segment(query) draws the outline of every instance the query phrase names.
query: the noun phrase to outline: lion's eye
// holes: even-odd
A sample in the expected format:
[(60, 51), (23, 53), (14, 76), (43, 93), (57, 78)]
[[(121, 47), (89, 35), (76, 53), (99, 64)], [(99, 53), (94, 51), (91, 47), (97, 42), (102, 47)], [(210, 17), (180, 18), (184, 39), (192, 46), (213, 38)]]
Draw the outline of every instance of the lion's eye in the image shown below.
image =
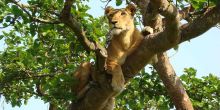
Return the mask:
[(121, 15), (126, 15), (126, 13), (125, 12), (121, 12)]
[(112, 18), (113, 16), (113, 14), (111, 13), (107, 15), (109, 16), (107, 17)]

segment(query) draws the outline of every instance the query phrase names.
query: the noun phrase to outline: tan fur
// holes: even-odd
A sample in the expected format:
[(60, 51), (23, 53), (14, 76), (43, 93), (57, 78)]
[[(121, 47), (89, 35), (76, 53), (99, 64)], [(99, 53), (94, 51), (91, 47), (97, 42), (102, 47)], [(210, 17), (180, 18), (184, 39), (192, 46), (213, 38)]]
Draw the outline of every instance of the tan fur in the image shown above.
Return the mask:
[(72, 91), (76, 93), (77, 97), (77, 98), (81, 98), (86, 91), (87, 91), (88, 87), (87, 84), (88, 86), (89, 77), (91, 77), (91, 63), (87, 62), (85, 62), (81, 64), (74, 73), (73, 76), (77, 81), (77, 85), (76, 83), (72, 88)]
[(135, 28), (134, 23), (135, 6), (131, 4), (126, 7), (127, 8), (121, 9), (114, 9), (111, 7), (107, 7), (105, 11), (105, 15), (108, 17), (110, 29), (110, 34), (111, 40), (109, 46), (108, 45), (107, 50), (108, 56), (106, 62), (106, 68), (108, 73), (113, 75), (112, 76), (112, 82), (111, 84), (113, 88), (113, 90), (118, 91), (119, 91), (123, 90), (125, 81), (124, 78), (121, 67), (122, 63), (123, 64), (127, 57), (129, 55), (135, 50), (140, 43), (143, 38), (143, 37), (139, 31)]

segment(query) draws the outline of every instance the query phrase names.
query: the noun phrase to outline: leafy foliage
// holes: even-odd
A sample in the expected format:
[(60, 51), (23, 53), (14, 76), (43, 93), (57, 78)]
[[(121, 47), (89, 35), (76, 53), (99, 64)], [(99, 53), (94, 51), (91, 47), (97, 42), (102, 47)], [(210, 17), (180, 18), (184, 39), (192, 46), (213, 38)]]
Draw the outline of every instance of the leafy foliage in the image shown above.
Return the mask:
[(116, 108), (120, 110), (122, 108), (126, 110), (133, 109), (141, 110), (144, 109), (166, 109), (173, 108), (173, 104), (171, 104), (171, 102), (163, 84), (161, 80), (158, 78), (158, 74), (154, 71), (153, 70), (150, 74), (145, 72), (146, 71), (142, 70), (141, 74), (135, 77), (127, 87), (127, 89), (119, 96), (117, 100), (117, 104)]
[(184, 72), (187, 74), (182, 75), (181, 78), (183, 80), (185, 88), (187, 91), (189, 96), (192, 100), (193, 104), (196, 110), (197, 109), (203, 109), (208, 110), (212, 109), (215, 110), (220, 109), (220, 81), (219, 77), (217, 77), (211, 74), (208, 75), (210, 76), (204, 76), (201, 78), (196, 78), (196, 70), (192, 68), (189, 68), (184, 70)]
[[(21, 106), (22, 102), (26, 102), (30, 97), (35, 96), (40, 98), (45, 101), (60, 105), (61, 108), (65, 108), (67, 104), (75, 98), (70, 90), (75, 81), (72, 75), (76, 67), (83, 61), (88, 61), (94, 58), (94, 53), (87, 53), (77, 39), (74, 33), (61, 23), (49, 23), (39, 22), (33, 18), (37, 18), (53, 21), (58, 19), (57, 13), (60, 13), (63, 6), (63, 0), (46, 0), (44, 1), (32, 0), (27, 1), (28, 5), (23, 9), (13, 3), (6, 1), (0, 1), (0, 5), (4, 7), (0, 9), (1, 14), (0, 17), (1, 24), (0, 25), (7, 29), (2, 30), (1, 37), (7, 46), (0, 54), (0, 92), (4, 95), (6, 102), (10, 102), (14, 106)], [(79, 0), (72, 8), (72, 13), (77, 14), (77, 19), (87, 31), (87, 33), (90, 37), (89, 39), (105, 41), (105, 35), (107, 31), (105, 20), (103, 17), (95, 18), (87, 13), (89, 7)], [(27, 14), (29, 14), (34, 17), (32, 18)], [(23, 10), (27, 10), (27, 13)]]
[[(51, 21), (59, 20), (59, 14), (63, 8), (64, 2), (63, 0), (27, 0), (24, 7), (22, 7), (10, 0), (0, 0), (0, 26), (1, 28), (0, 39), (5, 41), (6, 48), (0, 52), (0, 93), (5, 97), (6, 101), (11, 103), (14, 106), (21, 106), (22, 102), (26, 103), (29, 98), (34, 96), (51, 103), (58, 105), (59, 109), (66, 109), (69, 102), (75, 100), (75, 95), (71, 93), (71, 86), (74, 85), (75, 81), (72, 75), (77, 66), (83, 61), (95, 60), (94, 53), (86, 52), (77, 39), (74, 33), (62, 23), (55, 23)], [(140, 75), (134, 78), (130, 83), (125, 91), (118, 97), (116, 109), (132, 109), (136, 110), (147, 109), (166, 109), (173, 108), (173, 106), (161, 81), (160, 81), (156, 72), (147, 73), (143, 70)], [(196, 72), (193, 68), (185, 69), (186, 74), (182, 75), (181, 77), (195, 107), (199, 109), (219, 109), (220, 81), (216, 76), (211, 75), (200, 78), (196, 78)], [(71, 8), (71, 12), (82, 25), (90, 39), (97, 41), (99, 40), (104, 46), (105, 36), (108, 30), (106, 21), (104, 17), (95, 18), (87, 12), (90, 8), (84, 1), (76, 0), (76, 3)], [(185, 2), (191, 3), (197, 9), (202, 8), (203, 3), (208, 2), (204, 0), (186, 0)], [(122, 5), (122, 0), (116, 0), (115, 2), (117, 6)], [(210, 4), (214, 5), (219, 0), (210, 0)], [(178, 3), (184, 5), (182, 0), (178, 0)], [(41, 21), (43, 19), (51, 22)]]
[[(117, 102), (116, 109), (119, 110), (123, 109), (124, 110), (131, 110), (129, 109), (136, 110), (152, 109), (165, 110), (169, 110), (170, 108), (174, 108), (174, 106), (170, 99), (162, 82), (159, 78), (158, 74), (154, 71), (150, 72), (152, 73), (147, 73), (142, 70), (141, 74), (132, 80), (130, 84), (128, 85), (126, 90), (117, 98)], [(196, 70), (192, 68), (185, 68), (184, 72), (186, 73), (180, 76), (180, 77), (189, 96), (193, 104), (194, 108), (200, 110), (200, 109), (207, 110), (218, 110), (220, 107), (220, 78), (210, 74), (201, 78), (197, 78), (196, 75)]]

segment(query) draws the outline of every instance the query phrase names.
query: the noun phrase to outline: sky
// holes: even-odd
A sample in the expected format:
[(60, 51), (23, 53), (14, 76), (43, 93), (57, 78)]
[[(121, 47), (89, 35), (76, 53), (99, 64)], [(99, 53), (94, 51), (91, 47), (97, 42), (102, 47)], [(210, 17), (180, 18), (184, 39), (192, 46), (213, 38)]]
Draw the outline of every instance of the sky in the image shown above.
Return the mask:
[[(185, 73), (182, 72), (184, 68), (192, 67), (196, 69), (197, 69), (197, 76), (199, 77), (206, 76), (210, 73), (212, 73), (220, 77), (220, 29), (214, 27), (202, 35), (196, 38), (189, 41), (183, 43), (179, 45), (179, 48), (177, 52), (172, 49), (168, 51), (168, 56), (170, 57), (170, 61), (172, 65), (178, 76)], [(39, 99), (36, 99), (32, 97), (27, 104), (28, 105), (22, 105), (19, 109), (19, 107), (12, 108), (11, 105), (6, 103), (3, 97), (0, 97), (0, 110), (48, 110), (49, 107), (47, 103), (45, 103)], [(104, 13), (103, 7), (104, 9), (105, 5), (98, 0), (90, 0), (92, 1), (88, 4), (92, 7), (91, 8), (88, 12), (95, 16), (95, 17), (102, 16)], [(2, 39), (0, 42), (0, 50), (3, 50), (4, 46), (4, 43)], [(116, 7), (114, 3), (115, 2), (110, 2), (109, 5)], [(125, 6), (123, 5), (119, 7), (116, 8), (120, 8)], [(0, 35), (2, 32), (2, 30), (0, 30)]]

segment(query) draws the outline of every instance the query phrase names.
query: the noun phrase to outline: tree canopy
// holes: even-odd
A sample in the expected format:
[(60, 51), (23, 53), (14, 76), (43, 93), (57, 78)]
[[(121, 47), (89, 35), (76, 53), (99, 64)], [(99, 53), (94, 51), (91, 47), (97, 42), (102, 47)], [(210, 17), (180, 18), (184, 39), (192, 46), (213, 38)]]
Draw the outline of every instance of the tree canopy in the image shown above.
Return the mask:
[[(83, 62), (87, 61), (97, 63), (97, 50), (102, 52), (106, 39), (106, 35), (108, 32), (108, 24), (103, 11), (103, 16), (99, 17), (95, 17), (87, 12), (90, 8), (87, 4), (91, 0), (29, 0), (25, 1), (11, 0), (0, 0), (0, 38), (6, 45), (5, 49), (0, 52), (0, 95), (4, 96), (6, 102), (10, 102), (14, 106), (21, 106), (22, 102), (26, 104), (30, 97), (36, 97), (46, 102), (50, 102), (50, 108), (62, 109), (68, 109), (70, 104), (77, 102), (76, 95), (71, 91), (71, 87), (77, 82), (73, 76), (74, 70)], [(159, 39), (164, 40), (164, 36), (168, 36), (166, 42), (168, 42), (165, 46), (158, 44), (148, 47), (155, 50), (153, 54), (157, 54), (171, 48), (178, 49), (176, 44), (167, 45), (174, 37), (179, 40), (178, 44), (196, 37), (205, 32), (213, 26), (219, 26), (220, 18), (220, 5), (219, 0), (179, 0), (175, 1), (159, 0), (144, 0), (143, 2), (136, 0), (115, 0), (116, 5), (119, 6), (123, 3), (128, 3), (132, 2), (137, 5), (138, 11), (135, 17), (136, 26), (144, 25), (151, 25), (157, 33), (151, 36), (158, 36), (152, 41), (144, 40), (150, 44)], [(126, 88), (116, 99), (115, 109), (119, 110), (123, 109), (127, 110), (164, 109), (174, 108), (174, 103), (166, 88), (161, 80), (157, 68), (157, 64), (153, 65), (151, 73), (146, 72), (143, 68), (146, 64), (145, 62), (139, 66), (137, 62), (144, 59), (140, 59), (133, 62), (129, 60), (125, 62), (126, 64), (122, 66), (126, 78), (132, 80), (126, 80), (130, 83)], [(194, 109), (203, 109), (207, 110), (211, 109), (215, 110), (220, 109), (220, 81), (219, 77), (213, 75), (205, 76), (201, 78), (196, 78), (196, 70), (192, 68), (186, 68), (183, 75), (180, 78), (186, 91), (191, 99)], [(176, 20), (175, 9), (177, 9), (181, 20), (186, 20), (187, 23), (179, 26)], [(154, 21), (158, 13), (164, 16), (168, 19), (167, 21), (161, 18), (162, 26)], [(173, 8), (170, 10), (163, 7), (162, 2), (172, 4)], [(136, 58), (139, 56), (135, 54), (128, 58)], [(134, 69), (132, 64), (137, 64), (138, 68)], [(102, 1), (107, 5), (111, 0)], [(126, 67), (132, 67), (132, 70), (126, 70)], [(133, 74), (139, 71), (139, 74)]]

